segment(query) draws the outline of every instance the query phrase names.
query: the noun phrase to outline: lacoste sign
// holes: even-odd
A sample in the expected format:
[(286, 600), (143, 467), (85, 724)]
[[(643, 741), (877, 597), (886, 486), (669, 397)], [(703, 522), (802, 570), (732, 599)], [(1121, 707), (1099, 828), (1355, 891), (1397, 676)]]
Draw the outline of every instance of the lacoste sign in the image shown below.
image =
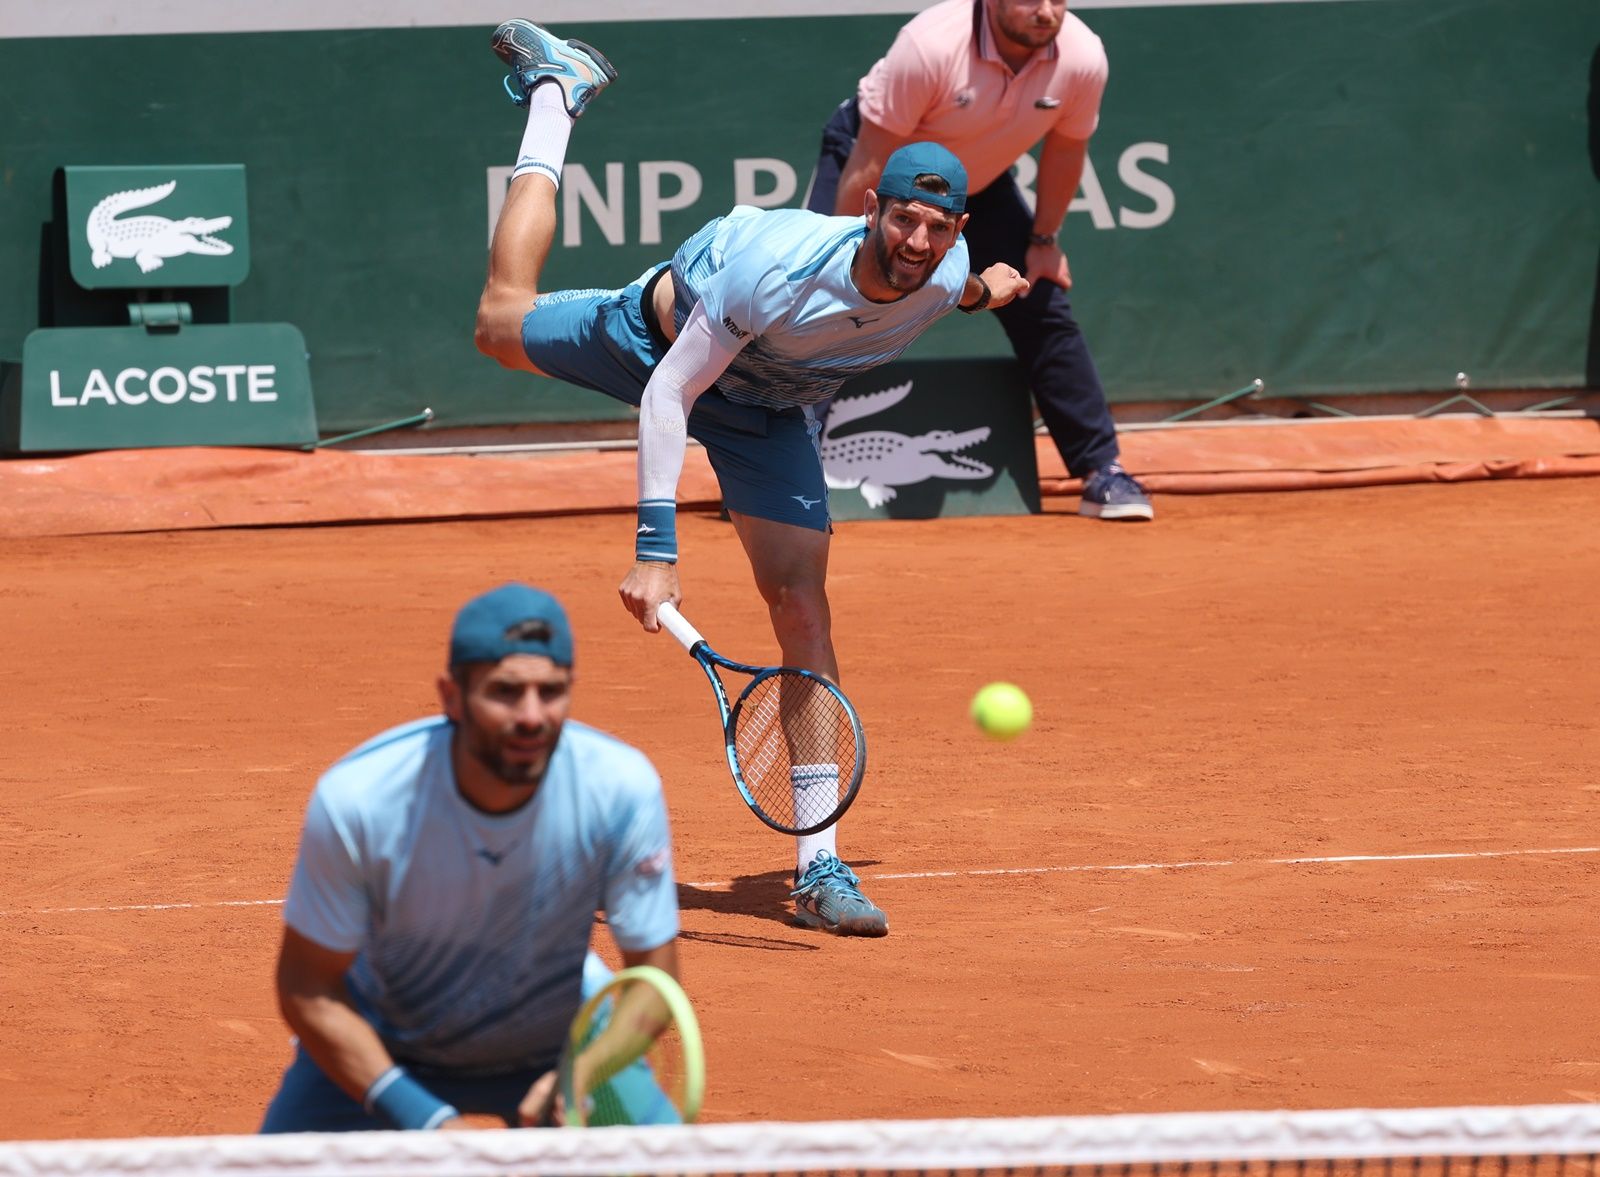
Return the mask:
[(178, 404), (185, 401), (195, 404), (207, 404), (221, 397), (224, 402), (272, 403), (278, 400), (276, 364), (196, 365), (186, 371), (169, 365), (151, 371), (133, 366), (109, 373), (100, 368), (91, 368), (80, 390), (63, 389), (60, 369), (49, 370), (51, 407), (79, 407), (102, 401), (108, 405)]
[(294, 326), (281, 324), (188, 325), (176, 331), (152, 331), (143, 327), (40, 329), (24, 340), (20, 396), (6, 406), (5, 441), (16, 452), (57, 452), (181, 445), (300, 445), (317, 440), (317, 432), (304, 339)]
[(152, 167), (65, 167), (70, 270), (75, 281), (86, 289), (235, 286), (244, 280), (249, 271), (248, 218), (244, 169), (241, 164)]
[(176, 179), (148, 188), (128, 190), (108, 195), (91, 209), (84, 229), (91, 251), (91, 265), (100, 270), (118, 258), (133, 258), (141, 272), (148, 273), (164, 266), (165, 259), (191, 253), (212, 256), (227, 256), (234, 250), (231, 244), (213, 235), (231, 225), (233, 216), (171, 218), (157, 215), (125, 216), (120, 214), (160, 203), (175, 192)]
[(899, 360), (848, 380), (831, 406), (819, 444), (832, 519), (845, 520), (1037, 513), (1041, 510), (1028, 380), (1020, 364), (1010, 359)]

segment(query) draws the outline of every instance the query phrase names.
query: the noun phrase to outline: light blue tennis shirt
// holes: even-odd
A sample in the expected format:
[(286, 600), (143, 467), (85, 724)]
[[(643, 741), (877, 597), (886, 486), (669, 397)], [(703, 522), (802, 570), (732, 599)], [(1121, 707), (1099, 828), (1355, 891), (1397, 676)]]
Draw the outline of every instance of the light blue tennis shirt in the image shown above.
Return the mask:
[(735, 340), (752, 337), (715, 385), (731, 402), (777, 408), (815, 404), (832, 397), (847, 379), (895, 359), (933, 322), (957, 306), (970, 271), (965, 238), (958, 238), (922, 289), (891, 303), (872, 302), (857, 289), (849, 271), (868, 230), (862, 217), (828, 217), (800, 209), (766, 210), (737, 205), (730, 213), (707, 224), (679, 248), (671, 263), (676, 295), (674, 314), (679, 330), (697, 301), (704, 304), (708, 316)]
[(495, 816), (474, 809), (457, 791), (449, 757), (453, 726), (441, 716), (397, 727), (358, 747), (326, 772), (312, 796), (285, 908), (285, 922), (298, 933), (334, 951), (359, 953), (346, 978), (355, 1002), (399, 1062), (469, 1075), (553, 1065), (580, 1002), (580, 986), (595, 913), (603, 910), (614, 941), (627, 951), (655, 949), (679, 931), (667, 814), (658, 776), (642, 752), (575, 720), (566, 722), (544, 780), (529, 803), (514, 813)]

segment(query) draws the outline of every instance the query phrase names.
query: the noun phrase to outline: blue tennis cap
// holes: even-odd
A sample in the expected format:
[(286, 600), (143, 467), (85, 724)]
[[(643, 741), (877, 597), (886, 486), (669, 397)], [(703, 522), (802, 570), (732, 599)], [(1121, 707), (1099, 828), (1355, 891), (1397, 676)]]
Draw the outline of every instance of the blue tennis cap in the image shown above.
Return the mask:
[[(958, 215), (964, 211), (968, 183), (966, 170), (956, 155), (938, 143), (924, 141), (907, 144), (895, 151), (886, 163), (876, 189), (880, 198), (922, 201)], [(916, 177), (927, 174), (937, 175), (949, 186), (946, 194), (934, 193), (915, 187)]]
[(547, 657), (560, 666), (571, 668), (574, 660), (574, 644), (569, 621), (560, 603), (546, 591), (513, 581), (468, 601), (456, 615), (451, 634), (449, 666), (480, 662), (495, 663), (515, 653)]

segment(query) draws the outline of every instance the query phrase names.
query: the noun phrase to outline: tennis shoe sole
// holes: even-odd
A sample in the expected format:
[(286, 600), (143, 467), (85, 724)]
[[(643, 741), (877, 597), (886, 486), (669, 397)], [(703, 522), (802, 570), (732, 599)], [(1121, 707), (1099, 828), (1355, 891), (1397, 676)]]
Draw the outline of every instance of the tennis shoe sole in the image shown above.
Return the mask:
[(1107, 521), (1151, 521), (1154, 517), (1154, 509), (1150, 503), (1103, 504), (1086, 500), (1081, 502), (1078, 508), (1078, 514)]

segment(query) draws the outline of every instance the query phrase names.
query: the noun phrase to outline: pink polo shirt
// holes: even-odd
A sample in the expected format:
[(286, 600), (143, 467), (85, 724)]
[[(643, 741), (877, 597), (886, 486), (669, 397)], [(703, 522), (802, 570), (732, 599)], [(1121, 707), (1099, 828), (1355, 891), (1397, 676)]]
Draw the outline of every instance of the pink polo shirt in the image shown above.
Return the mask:
[(1007, 171), (1017, 159), (1049, 133), (1078, 140), (1087, 140), (1098, 124), (1100, 102), (1108, 74), (1108, 62), (1100, 38), (1069, 11), (1053, 44), (1035, 52), (1019, 73), (1014, 75), (996, 51), (982, 0), (943, 0), (904, 24), (890, 49), (859, 83), (858, 96), (861, 116), (898, 137), (941, 142), (964, 162), (971, 192), (981, 191)]

